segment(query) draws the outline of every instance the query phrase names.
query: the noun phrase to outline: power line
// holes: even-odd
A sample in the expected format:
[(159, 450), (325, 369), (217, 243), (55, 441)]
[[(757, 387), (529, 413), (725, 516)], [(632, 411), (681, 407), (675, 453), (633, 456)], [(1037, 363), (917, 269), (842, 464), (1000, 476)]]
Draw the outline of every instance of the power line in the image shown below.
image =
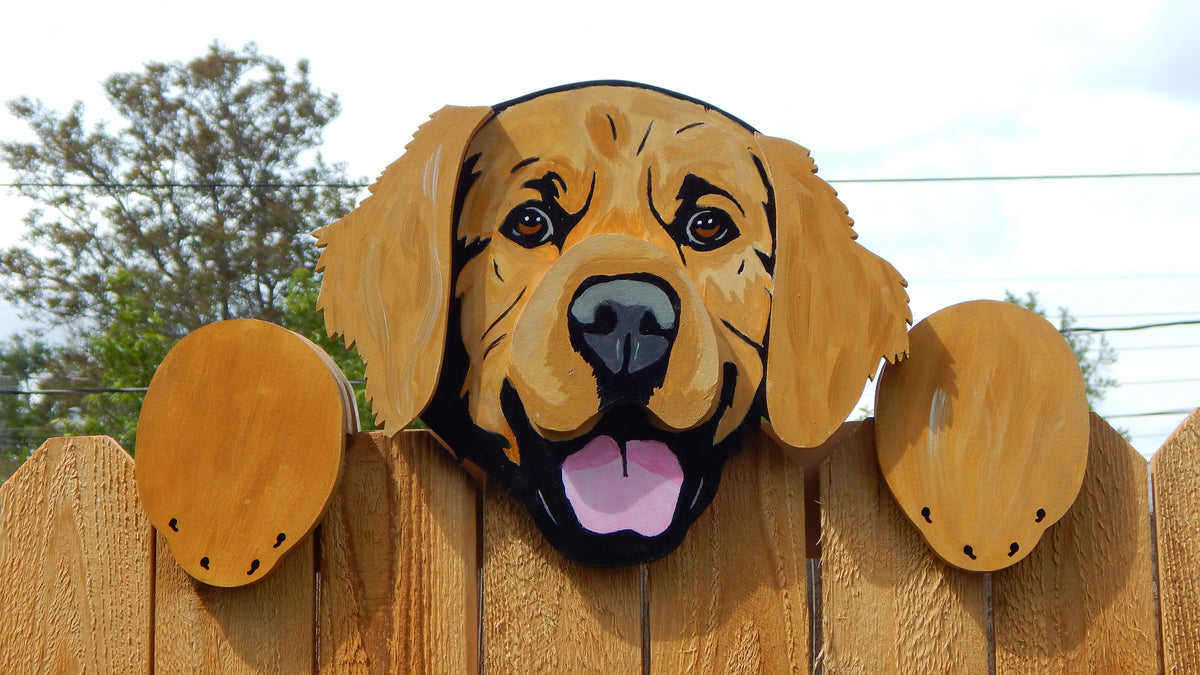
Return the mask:
[(1183, 409), (1157, 411), (1137, 413), (1103, 415), (1101, 416), (1107, 419), (1147, 417), (1156, 416), (1186, 415), (1191, 413), (1196, 409), (1192, 408), (1185, 408)]
[(1119, 387), (1126, 386), (1150, 385), (1167, 384), (1174, 384), (1196, 382), (1200, 382), (1200, 378), (1182, 378), (1180, 379), (1146, 380), (1142, 381), (1117, 382)]
[(1178, 316), (1187, 316), (1200, 315), (1200, 311), (1192, 310), (1194, 311), (1154, 312), (1128, 313), (1106, 314), (1088, 314), (1075, 316), (1077, 318), (1122, 318), (1145, 317)]
[[(1036, 181), (1057, 180), (1200, 177), (1200, 171), (1178, 172), (1141, 172), (1119, 173), (1012, 175), (992, 176), (955, 176), (860, 178), (826, 178), (826, 182), (843, 184), (957, 182)], [(205, 183), (183, 182), (153, 183), (84, 183), (47, 181), (43, 182), (28, 182), (0, 183), (0, 187), (19, 188), (94, 188), (117, 189), (173, 189), (250, 188), (315, 188), (360, 189), (368, 187), (369, 183), (294, 183), (290, 182), (268, 183), (229, 183), (225, 182)]]
[(1185, 321), (1166, 322), (1120, 327), (1099, 328), (1091, 327), (1076, 327), (1064, 328), (1059, 331), (1063, 333), (1076, 332), (1087, 332), (1091, 333), (1133, 331), (1143, 330), (1157, 328), (1182, 326), (1191, 325), (1200, 325), (1200, 320), (1187, 320)]
[(1126, 275), (1054, 277), (1025, 277), (957, 278), (927, 279), (909, 279), (910, 284), (953, 284), (974, 283), (1059, 282), (1098, 282), (1200, 278), (1200, 274), (1193, 273)]
[[(34, 390), (0, 389), (0, 395), (61, 395), (79, 393), (145, 393), (147, 388), (67, 388), (69, 389)], [(1102, 415), (1106, 418), (1126, 418), (1188, 414), (1192, 412), (1192, 408), (1135, 413)], [(1166, 380), (1155, 382), (1137, 382), (1120, 384), (1149, 384), (1200, 381), (1200, 377), (1183, 380)], [(366, 382), (361, 380), (349, 381), (353, 386), (362, 386)], [(6, 430), (0, 427), (0, 433)]]
[(1009, 181), (1066, 180), (1093, 179), (1159, 178), (1168, 177), (1200, 177), (1200, 172), (1134, 172), (1132, 173), (1083, 174), (1021, 175), (945, 177), (881, 178), (825, 179), (830, 183), (914, 183), (937, 182), (976, 182)]
[(1200, 344), (1192, 344), (1190, 345), (1163, 345), (1141, 346), (1113, 347), (1119, 351), (1134, 351), (1157, 350), (1169, 350), (1192, 349), (1200, 349)]
[(66, 395), (80, 393), (145, 393), (147, 388), (141, 387), (139, 388), (76, 388), (54, 389), (23, 390), (19, 389), (0, 389), (0, 395)]
[(370, 186), (366, 183), (297, 183), (291, 182), (269, 183), (227, 183), (223, 182), (207, 183), (86, 183), (61, 182), (21, 182), (17, 183), (0, 183), (0, 187), (17, 188), (81, 188), (126, 189), (199, 189), (232, 188), (252, 189), (261, 188), (279, 189), (292, 188), (302, 188), (364, 189)]
[[(96, 387), (81, 387), (77, 388), (43, 389), (0, 389), (0, 395), (62, 395), (100, 393), (125, 393), (144, 394), (148, 391), (147, 387), (112, 388)], [(365, 386), (366, 382), (362, 380), (348, 381), (353, 386)]]

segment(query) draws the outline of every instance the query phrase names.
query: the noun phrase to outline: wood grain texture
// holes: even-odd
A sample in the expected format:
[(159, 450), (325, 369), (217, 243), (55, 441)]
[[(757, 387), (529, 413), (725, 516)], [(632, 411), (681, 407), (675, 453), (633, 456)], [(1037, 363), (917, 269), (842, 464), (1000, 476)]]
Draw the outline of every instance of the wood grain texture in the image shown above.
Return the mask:
[(1010, 303), (984, 300), (961, 303), (935, 312), (910, 331), (911, 357), (885, 366), (876, 391), (876, 443), (881, 469), (895, 499), (934, 551), (951, 565), (971, 571), (995, 571), (1017, 563), (1034, 549), (1044, 530), (1064, 515), (1081, 488), (1088, 450), (1088, 408), (1084, 383), (1075, 355), (1058, 330), (1040, 315)]
[(282, 327), (258, 320), (232, 320), (210, 324), (189, 334), (172, 349), (151, 380), (139, 420), (137, 474), (139, 492), (148, 515), (183, 569), (209, 585), (238, 586), (256, 582), (269, 574), (281, 557), (304, 540), (320, 520), (338, 482), (347, 434), (354, 432), (353, 392), (332, 360), (310, 341)]
[(821, 476), (823, 647), (819, 657), (828, 673), (987, 673), (986, 607), (983, 576), (962, 572), (947, 565), (931, 551), (887, 491), (876, 460), (872, 419), (861, 423), (824, 465)]
[(174, 560), (163, 537), (157, 537), (157, 558), (154, 606), (155, 640), (155, 672), (167, 673), (299, 673), (312, 671), (315, 645), (314, 550), (313, 538), (309, 537), (283, 557), (272, 575), (253, 585), (229, 588), (206, 585), (189, 576)]
[(728, 459), (715, 500), (692, 527), (682, 545), (670, 555), (649, 565), (649, 602), (652, 673), (807, 673), (809, 668), (804, 483), (804, 469), (765, 432), (748, 432), (742, 450)]
[(151, 600), (152, 528), (138, 504), (132, 460), (116, 442), (105, 436), (49, 439), (0, 489), (0, 673), (58, 672), (147, 673), (151, 671)]
[(478, 600), (477, 493), (473, 480), (455, 462), (430, 431), (404, 431), (389, 440), (383, 432), (357, 433), (348, 450), (342, 484), (321, 527), (320, 673), (469, 673), (478, 671)]
[(1149, 673), (1158, 671), (1159, 661), (1155, 629), (1146, 461), (1116, 432), (1093, 413), (1087, 470), (1078, 499), (1064, 518), (1045, 532), (1038, 547), (1024, 561), (992, 576), (997, 673)]
[(483, 624), (484, 671), (488, 673), (598, 673), (603, 675), (641, 672), (641, 596), (637, 567), (589, 568), (567, 560), (548, 545), (521, 504), (508, 493), (491, 484), (484, 491)]
[(1200, 672), (1200, 409), (1197, 409), (1175, 430), (1151, 460), (1157, 540), (1157, 556), (1164, 672), (1175, 674)]

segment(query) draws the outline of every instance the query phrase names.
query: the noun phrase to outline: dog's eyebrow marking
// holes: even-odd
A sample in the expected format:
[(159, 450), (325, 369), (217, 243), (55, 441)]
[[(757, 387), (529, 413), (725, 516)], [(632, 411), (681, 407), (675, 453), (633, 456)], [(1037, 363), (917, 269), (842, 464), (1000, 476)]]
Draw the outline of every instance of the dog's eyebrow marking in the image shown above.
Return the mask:
[(515, 173), (519, 170), (538, 161), (540, 161), (540, 157), (530, 157), (517, 163), (510, 171), (510, 175)]
[(694, 174), (689, 174), (684, 178), (676, 199), (693, 204), (702, 196), (711, 194), (724, 197), (733, 203), (744, 217), (745, 211), (738, 201), (727, 191), (715, 186), (708, 181)]
[(500, 273), (498, 263), (497, 261), (493, 260), (493, 270), (494, 274), (501, 282), (505, 281), (503, 277)]
[(755, 341), (742, 332), (731, 324), (728, 320), (722, 319), (722, 324), (736, 336), (754, 348), (760, 354), (764, 352), (765, 348), (763, 345)]
[(521, 291), (511, 304), (503, 310), (489, 326), (481, 336), (480, 338), (481, 342), (519, 302), (527, 289), (527, 287), (521, 289)]
[(699, 122), (695, 122), (691, 124), (685, 126), (677, 130), (675, 133), (678, 134), (688, 130), (705, 124), (705, 123), (701, 121)]
[(567, 192), (567, 185), (565, 181), (558, 173), (552, 171), (539, 178), (530, 180), (522, 184), (522, 187), (536, 190), (541, 194), (544, 200), (556, 199), (563, 193)]
[(611, 115), (606, 114), (606, 117), (609, 123), (612, 135), (612, 138), (615, 142), (618, 138), (618, 135), (616, 126), (614, 121)]
[(646, 144), (648, 138), (654, 125), (654, 121), (651, 121), (645, 133), (635, 154), (635, 156), (640, 156)]

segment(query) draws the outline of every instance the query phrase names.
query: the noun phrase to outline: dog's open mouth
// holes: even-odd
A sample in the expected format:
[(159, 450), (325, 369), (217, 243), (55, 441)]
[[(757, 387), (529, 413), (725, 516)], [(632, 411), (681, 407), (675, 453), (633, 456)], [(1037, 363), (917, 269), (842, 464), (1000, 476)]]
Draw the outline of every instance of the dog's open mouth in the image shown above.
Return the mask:
[(605, 435), (593, 438), (580, 450), (567, 457), (562, 466), (562, 480), (566, 497), (580, 525), (589, 531), (601, 534), (630, 530), (646, 537), (657, 536), (667, 529), (673, 517), (683, 483), (683, 470), (675, 455), (664, 442), (649, 440), (629, 440), (623, 447), (612, 437)]
[(566, 556), (587, 565), (625, 565), (655, 560), (677, 547), (691, 525), (713, 499), (729, 448), (738, 447), (737, 433), (714, 445), (713, 440), (717, 419), (683, 432), (665, 431), (648, 422), (646, 410), (639, 405), (623, 405), (610, 408), (587, 434), (560, 442), (541, 437), (528, 422), (516, 391), (506, 384), (500, 399), (521, 448), (521, 465), (506, 472), (492, 472), (522, 499), (547, 540)]

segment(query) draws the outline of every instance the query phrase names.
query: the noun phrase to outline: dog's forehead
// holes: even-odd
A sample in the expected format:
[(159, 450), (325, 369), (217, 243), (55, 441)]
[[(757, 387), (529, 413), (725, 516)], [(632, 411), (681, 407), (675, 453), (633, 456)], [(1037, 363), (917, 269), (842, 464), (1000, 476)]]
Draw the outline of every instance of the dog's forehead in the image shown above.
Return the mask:
[(599, 152), (604, 155), (652, 153), (665, 147), (703, 140), (710, 154), (747, 147), (754, 134), (739, 122), (719, 111), (696, 102), (654, 90), (628, 86), (596, 85), (548, 93), (503, 109), (479, 131), (471, 145), (471, 154), (524, 159), (546, 153)]

